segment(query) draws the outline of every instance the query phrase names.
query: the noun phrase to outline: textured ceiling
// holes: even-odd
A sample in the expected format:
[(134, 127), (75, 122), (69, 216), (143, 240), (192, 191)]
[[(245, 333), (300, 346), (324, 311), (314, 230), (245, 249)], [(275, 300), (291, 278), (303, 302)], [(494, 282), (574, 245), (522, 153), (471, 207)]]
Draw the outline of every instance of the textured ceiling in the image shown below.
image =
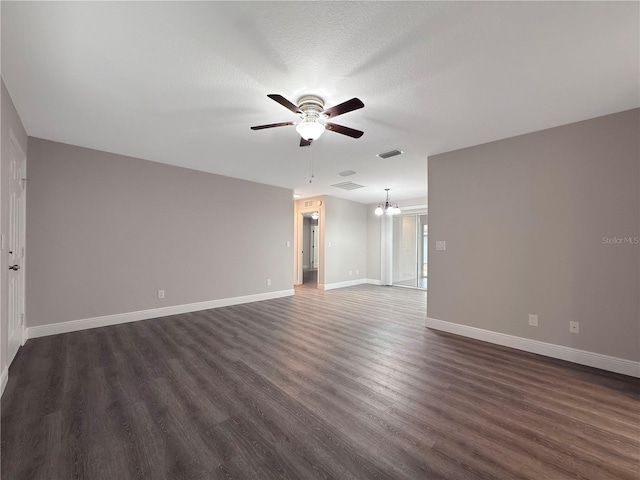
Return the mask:
[[(637, 107), (639, 106), (639, 2), (63, 2), (2, 2), (2, 75), (29, 135), (289, 188), (305, 196), (328, 194), (365, 203), (381, 202), (388, 186), (394, 200), (426, 196), (426, 159), (430, 155)], [(265, 96), (276, 92), (295, 102), (303, 94), (321, 95), (328, 107), (358, 96), (366, 107), (339, 117), (334, 122), (365, 131), (364, 137), (357, 140), (328, 131), (309, 148), (300, 148), (294, 126), (251, 132), (251, 125), (297, 120), (295, 115)], [(358, 172), (347, 179), (366, 187), (348, 192), (329, 185), (345, 181), (338, 173), (345, 170)], [(374, 155), (397, 148), (406, 154), (384, 161)], [(310, 184), (311, 160), (315, 177)]]

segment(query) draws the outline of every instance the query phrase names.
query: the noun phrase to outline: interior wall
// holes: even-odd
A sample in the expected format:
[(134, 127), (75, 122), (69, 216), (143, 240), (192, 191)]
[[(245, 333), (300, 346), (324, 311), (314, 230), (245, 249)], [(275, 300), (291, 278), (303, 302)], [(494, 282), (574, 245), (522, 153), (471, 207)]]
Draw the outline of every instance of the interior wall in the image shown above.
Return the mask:
[[(640, 234), (640, 110), (636, 109), (430, 157), (429, 162), (429, 292), (428, 317), (487, 330), (635, 361), (640, 360), (640, 258), (638, 240)], [(528, 313), (539, 315), (539, 327), (528, 326)], [(569, 321), (580, 321), (579, 334), (569, 333)], [(446, 241), (446, 250), (435, 250), (435, 241)]]
[[(0, 168), (0, 233), (6, 236), (9, 229), (9, 200), (8, 195), (9, 159), (10, 131), (22, 150), (27, 155), (28, 137), (5, 85), (4, 81), (0, 79), (1, 89), (0, 97), (1, 109), (0, 125), (1, 135)], [(7, 339), (8, 317), (7, 303), (8, 297), (8, 252), (5, 247), (0, 253), (0, 371), (4, 372), (7, 366)]]
[[(290, 190), (34, 138), (29, 138), (27, 208), (27, 254), (26, 313), (28, 326), (35, 326), (86, 318), (263, 293), (290, 290), (293, 284), (292, 273), (293, 207)], [(165, 298), (158, 299), (158, 290), (165, 290)]]
[(327, 285), (358, 280), (363, 280), (367, 278), (367, 206), (363, 204), (330, 196), (325, 196), (325, 214), (326, 214), (324, 243), (325, 247), (325, 276), (323, 284)]

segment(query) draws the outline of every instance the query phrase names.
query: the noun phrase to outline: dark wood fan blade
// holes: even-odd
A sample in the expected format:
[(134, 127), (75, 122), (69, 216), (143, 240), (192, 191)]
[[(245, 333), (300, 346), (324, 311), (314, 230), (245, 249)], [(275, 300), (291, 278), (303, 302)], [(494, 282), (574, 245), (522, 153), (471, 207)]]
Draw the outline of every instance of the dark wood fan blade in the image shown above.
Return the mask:
[(275, 101), (279, 103), (294, 113), (302, 113), (298, 107), (294, 104), (282, 96), (278, 94), (268, 94), (267, 96)]
[(365, 107), (363, 103), (360, 99), (356, 98), (352, 98), (352, 99), (327, 109), (321, 112), (329, 117), (333, 117), (355, 110)]
[(358, 130), (343, 126), (332, 123), (327, 122), (325, 125), (327, 130), (331, 131), (345, 135), (355, 138), (360, 138), (364, 132)]
[(269, 124), (257, 126), (249, 127), (253, 130), (257, 130), (270, 128), (279, 127), (283, 126), (294, 125), (294, 122), (283, 122), (281, 123)]
[(311, 145), (312, 141), (313, 140), (309, 140), (302, 138), (301, 137), (300, 143), (300, 147), (309, 146)]

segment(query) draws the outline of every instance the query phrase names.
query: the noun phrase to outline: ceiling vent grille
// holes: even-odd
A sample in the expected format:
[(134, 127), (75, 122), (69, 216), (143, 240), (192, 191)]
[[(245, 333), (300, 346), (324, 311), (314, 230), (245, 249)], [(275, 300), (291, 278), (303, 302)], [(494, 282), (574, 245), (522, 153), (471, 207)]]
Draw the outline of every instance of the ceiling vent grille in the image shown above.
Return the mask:
[(339, 175), (344, 177), (353, 175), (357, 172), (350, 170), (346, 170), (344, 171), (339, 173)]
[(349, 182), (344, 182), (336, 184), (330, 186), (346, 190), (352, 190), (365, 187), (361, 185), (348, 181)]
[(305, 201), (304, 204), (305, 209), (307, 207), (312, 207), (314, 202), (312, 201), (314, 200), (308, 200), (310, 201)]
[(380, 158), (385, 159), (402, 154), (405, 152), (398, 150), (394, 150), (387, 152), (378, 154), (375, 156), (378, 156)]

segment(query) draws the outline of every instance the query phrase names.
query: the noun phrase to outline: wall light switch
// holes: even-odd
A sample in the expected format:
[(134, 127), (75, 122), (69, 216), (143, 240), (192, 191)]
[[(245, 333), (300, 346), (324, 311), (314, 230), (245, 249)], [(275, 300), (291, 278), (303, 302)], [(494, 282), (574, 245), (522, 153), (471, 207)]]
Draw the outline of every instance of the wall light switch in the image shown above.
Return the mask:
[(537, 315), (529, 314), (529, 325), (537, 327), (538, 325), (538, 317)]
[(165, 290), (158, 290), (157, 295), (158, 293), (158, 299), (162, 299), (165, 298)]
[(436, 241), (436, 250), (440, 250), (442, 251), (446, 250), (446, 241)]
[(286, 241), (286, 246), (289, 247), (290, 247), (290, 241)]

